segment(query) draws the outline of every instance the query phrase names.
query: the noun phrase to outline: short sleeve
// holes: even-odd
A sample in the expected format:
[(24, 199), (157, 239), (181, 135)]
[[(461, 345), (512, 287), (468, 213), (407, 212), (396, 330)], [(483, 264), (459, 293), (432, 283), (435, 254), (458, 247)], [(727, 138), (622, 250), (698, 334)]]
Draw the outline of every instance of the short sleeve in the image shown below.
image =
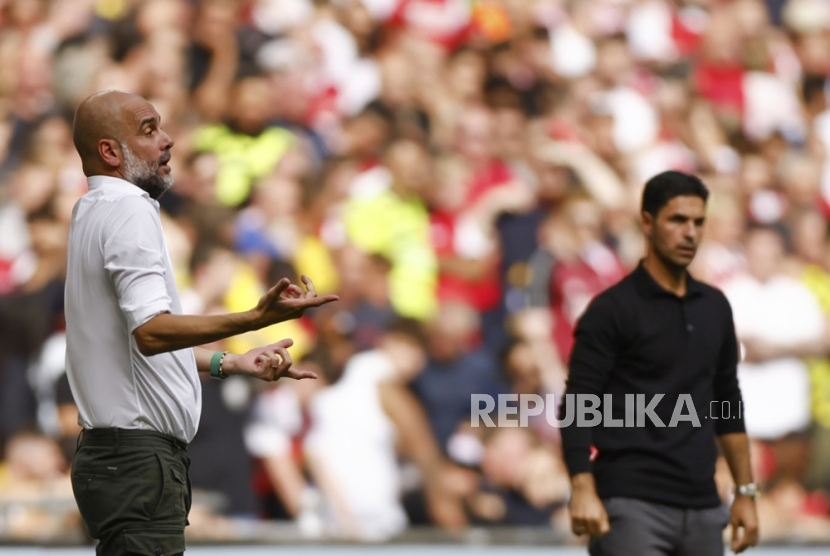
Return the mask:
[(118, 209), (124, 215), (109, 228), (103, 247), (105, 268), (114, 286), (119, 306), (132, 332), (158, 314), (171, 311), (172, 301), (168, 293), (165, 277), (167, 270), (164, 240), (158, 215), (152, 205), (144, 197), (132, 196), (119, 200)]

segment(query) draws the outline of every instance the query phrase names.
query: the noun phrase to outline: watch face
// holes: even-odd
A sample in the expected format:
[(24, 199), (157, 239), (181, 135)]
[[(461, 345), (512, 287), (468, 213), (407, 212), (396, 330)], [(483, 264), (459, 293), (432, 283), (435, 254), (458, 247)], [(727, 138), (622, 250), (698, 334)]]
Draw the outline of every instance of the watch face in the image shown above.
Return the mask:
[(737, 490), (738, 494), (748, 496), (753, 498), (757, 497), (759, 492), (757, 484), (749, 484), (747, 485), (741, 485)]

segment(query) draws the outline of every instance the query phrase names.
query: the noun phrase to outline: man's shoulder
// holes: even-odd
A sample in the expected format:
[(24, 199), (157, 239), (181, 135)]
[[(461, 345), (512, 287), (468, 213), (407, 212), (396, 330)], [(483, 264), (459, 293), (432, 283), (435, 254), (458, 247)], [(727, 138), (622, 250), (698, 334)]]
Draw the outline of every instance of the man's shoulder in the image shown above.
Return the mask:
[(608, 287), (599, 293), (593, 298), (592, 305), (597, 303), (601, 306), (606, 305), (623, 304), (627, 301), (630, 301), (637, 293), (632, 273), (629, 273), (616, 283)]
[(707, 283), (694, 280), (694, 287), (703, 297), (711, 301), (722, 305), (726, 308), (730, 308), (730, 304), (727, 296), (723, 289), (719, 288)]

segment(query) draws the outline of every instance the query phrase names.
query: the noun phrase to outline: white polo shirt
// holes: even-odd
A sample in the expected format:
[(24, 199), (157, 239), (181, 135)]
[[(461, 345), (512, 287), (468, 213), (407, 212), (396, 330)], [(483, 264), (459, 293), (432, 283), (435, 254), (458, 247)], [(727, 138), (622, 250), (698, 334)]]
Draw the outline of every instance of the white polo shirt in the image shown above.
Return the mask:
[(116, 428), (153, 430), (190, 442), (197, 431), (201, 409), (201, 389), (193, 349), (187, 349), (146, 357), (139, 352), (132, 332), (162, 311), (181, 315), (181, 306), (161, 226), (158, 203), (144, 191), (127, 181), (107, 176), (88, 177), (89, 191), (74, 206), (69, 239), (65, 302), (67, 349), (66, 363), (69, 382), (79, 410), (79, 424), (85, 428)]

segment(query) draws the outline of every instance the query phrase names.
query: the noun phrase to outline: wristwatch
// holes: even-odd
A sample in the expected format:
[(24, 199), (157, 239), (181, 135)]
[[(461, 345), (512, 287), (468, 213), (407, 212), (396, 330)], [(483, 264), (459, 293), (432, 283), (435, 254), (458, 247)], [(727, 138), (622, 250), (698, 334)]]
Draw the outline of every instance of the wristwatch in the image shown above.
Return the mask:
[(757, 498), (759, 496), (760, 492), (759, 486), (755, 483), (748, 483), (750, 484), (740, 485), (736, 487), (736, 495), (740, 495), (747, 496), (753, 499)]

